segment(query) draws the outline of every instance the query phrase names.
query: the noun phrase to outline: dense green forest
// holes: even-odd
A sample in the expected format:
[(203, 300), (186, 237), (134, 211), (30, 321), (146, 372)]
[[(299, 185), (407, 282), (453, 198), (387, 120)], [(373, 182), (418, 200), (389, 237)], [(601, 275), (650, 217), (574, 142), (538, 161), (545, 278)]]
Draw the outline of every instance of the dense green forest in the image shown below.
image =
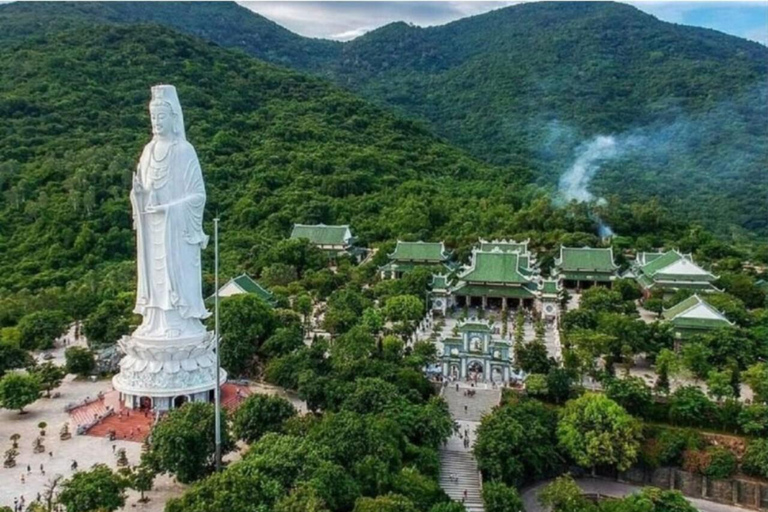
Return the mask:
[[(0, 51), (0, 112), (5, 121), (0, 130), (0, 288), (4, 293), (1, 324), (13, 326), (24, 313), (64, 302), (71, 317), (82, 318), (104, 300), (132, 288), (134, 244), (127, 191), (140, 149), (149, 139), (148, 98), (150, 84), (166, 82), (177, 85), (185, 113), (188, 137), (198, 150), (208, 188), (207, 231), (215, 213), (222, 217), (224, 276), (246, 271), (258, 276), (273, 243), (287, 235), (293, 222), (350, 223), (363, 245), (398, 239), (442, 239), (463, 258), (479, 237), (510, 236), (528, 239), (550, 259), (558, 244), (597, 244), (595, 213), (582, 203), (556, 209), (545, 190), (529, 183), (532, 171), (527, 165), (498, 167), (469, 156), (432, 136), (425, 127), (373, 106), (321, 80), (282, 69), (165, 28), (141, 25), (128, 27), (98, 26), (55, 33), (6, 44)], [(600, 214), (624, 237), (616, 240), (620, 247), (647, 249), (672, 241), (683, 250), (703, 251), (702, 257), (742, 254), (670, 214), (656, 202), (632, 204), (612, 199)]]
[(225, 3), (155, 4), (113, 2), (78, 4), (13, 4), (0, 8), (0, 41), (97, 22), (135, 23), (140, 20), (164, 24), (226, 46), (239, 48), (259, 58), (323, 76), (379, 104), (397, 108), (403, 116), (426, 121), (431, 130), (486, 162), (527, 166), (540, 183), (552, 186), (573, 161), (582, 145), (597, 135), (613, 135), (621, 146), (617, 156), (604, 162), (592, 186), (597, 195), (617, 194), (621, 199), (642, 201), (654, 196), (684, 219), (697, 219), (724, 236), (735, 238), (768, 232), (767, 187), (762, 175), (768, 154), (766, 119), (768, 115), (767, 78), (768, 51), (764, 46), (710, 30), (665, 23), (628, 5), (608, 2), (562, 3), (539, 2), (506, 8), (437, 27), (421, 28), (395, 22), (344, 44), (301, 37), (238, 5)]

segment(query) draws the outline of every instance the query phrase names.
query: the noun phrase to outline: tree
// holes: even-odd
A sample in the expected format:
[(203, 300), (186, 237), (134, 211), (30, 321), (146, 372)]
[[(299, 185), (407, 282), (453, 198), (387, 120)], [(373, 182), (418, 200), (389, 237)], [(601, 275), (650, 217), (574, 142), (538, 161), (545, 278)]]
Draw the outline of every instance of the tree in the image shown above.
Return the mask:
[(70, 347), (65, 350), (65, 368), (68, 373), (76, 374), (82, 376), (88, 375), (94, 371), (96, 365), (94, 353), (90, 350), (82, 347)]
[(125, 503), (125, 496), (124, 492), (125, 484), (122, 478), (105, 465), (97, 464), (87, 471), (77, 472), (69, 479), (62, 483), (62, 489), (58, 497), (59, 502), (65, 505), (68, 512), (80, 512), (113, 511), (123, 507)]
[(227, 511), (250, 512), (271, 512), (275, 503), (284, 491), (278, 482), (258, 471), (249, 471), (247, 464), (237, 463), (224, 471), (216, 473), (195, 484), (180, 497), (170, 499), (165, 506), (165, 512), (216, 512)]
[(301, 314), (305, 330), (310, 328), (311, 315), (313, 308), (313, 302), (312, 297), (308, 294), (304, 293), (295, 298), (294, 306), (295, 310)]
[(37, 377), (42, 389), (46, 391), (46, 396), (50, 398), (50, 392), (59, 386), (66, 375), (66, 370), (50, 361), (44, 363), (35, 367), (32, 372)]
[(10, 342), (0, 341), (0, 377), (2, 377), (7, 371), (15, 369), (28, 367), (32, 366), (35, 362), (34, 358), (25, 350), (24, 350)]
[(55, 340), (57, 338), (66, 332), (69, 320), (66, 314), (61, 311), (55, 310), (42, 310), (24, 316), (19, 322), (18, 327), (21, 338), (21, 348), (29, 350), (40, 349), (40, 350), (52, 348)]
[(233, 431), (237, 438), (249, 443), (255, 442), (268, 432), (280, 432), (284, 421), (296, 414), (296, 410), (290, 402), (283, 397), (257, 394), (252, 394), (239, 406), (233, 417)]
[(330, 512), (322, 498), (314, 488), (308, 485), (300, 485), (289, 494), (280, 499), (275, 505), (274, 512)]
[(662, 349), (659, 353), (656, 359), (656, 370), (658, 377), (656, 384), (656, 389), (665, 393), (669, 393), (670, 389), (670, 377), (673, 377), (679, 373), (681, 365), (680, 360), (676, 353), (668, 349)]
[(730, 398), (734, 397), (734, 391), (731, 382), (731, 376), (732, 372), (728, 370), (724, 370), (719, 372), (715, 370), (711, 370), (708, 375), (707, 380), (707, 387), (709, 396), (719, 402), (726, 398)]
[(692, 341), (684, 344), (681, 350), (682, 364), (698, 378), (702, 379), (707, 377), (712, 367), (710, 360), (712, 356), (712, 352), (703, 342)]
[(515, 355), (516, 366), (527, 373), (548, 374), (551, 367), (551, 363), (548, 357), (547, 349), (545, 344), (538, 340), (534, 340), (528, 343), (520, 346), (516, 345), (517, 352)]
[(419, 297), (411, 295), (398, 295), (388, 299), (384, 308), (384, 314), (386, 318), (393, 322), (397, 323), (400, 332), (405, 336), (410, 336), (415, 329), (416, 325), (424, 316), (424, 303)]
[(571, 457), (581, 466), (594, 468), (599, 465), (608, 465), (615, 466), (621, 471), (628, 469), (638, 458), (640, 443), (640, 424), (614, 401), (602, 395), (588, 393), (579, 398), (567, 402), (561, 414), (561, 419), (557, 429), (557, 437), (560, 444)]
[(687, 425), (692, 426), (705, 424), (711, 418), (714, 411), (714, 406), (703, 392), (695, 386), (683, 386), (675, 391), (669, 398), (669, 418), (671, 422), (677, 425)]
[(130, 332), (134, 304), (132, 294), (121, 294), (118, 298), (104, 301), (99, 304), (94, 311), (85, 318), (82, 325), (83, 333), (91, 346), (108, 345), (113, 344), (123, 336)]
[(268, 357), (273, 358), (286, 355), (304, 346), (304, 342), (301, 328), (295, 325), (290, 327), (280, 327), (265, 341), (261, 347), (261, 352)]
[(753, 365), (741, 374), (744, 382), (748, 384), (752, 391), (755, 401), (768, 404), (768, 363), (763, 362)]
[(751, 475), (763, 478), (768, 478), (768, 439), (751, 439), (748, 444), (742, 460), (742, 469), (747, 473)]
[(605, 385), (605, 393), (607, 397), (613, 400), (623, 407), (630, 413), (634, 415), (641, 415), (646, 412), (652, 401), (652, 396), (651, 391), (641, 377), (630, 377), (621, 379), (617, 378), (611, 378)]
[(768, 436), (768, 405), (762, 404), (752, 404), (743, 408), (738, 417), (738, 423), (745, 434), (755, 436)]
[(364, 310), (362, 318), (362, 324), (372, 335), (378, 335), (384, 326), (384, 320), (380, 310), (375, 308), (368, 308)]
[(679, 491), (671, 490), (664, 490), (653, 487), (646, 487), (639, 492), (626, 497), (620, 500), (612, 501), (607, 501), (601, 505), (600, 510), (606, 512), (697, 512), (698, 509), (693, 506)]
[(128, 475), (127, 480), (128, 487), (132, 488), (140, 493), (139, 503), (144, 503), (150, 500), (146, 499), (145, 493), (152, 490), (156, 474), (154, 469), (151, 466), (150, 457), (145, 454), (143, 454), (141, 463), (137, 466), (133, 467)]
[(222, 366), (232, 375), (241, 375), (246, 373), (251, 369), (254, 357), (264, 341), (271, 335), (274, 329), (274, 312), (264, 301), (255, 295), (247, 294), (242, 294), (224, 298), (220, 303), (220, 312), (221, 352), (220, 357)]
[(555, 435), (556, 415), (535, 399), (500, 407), (484, 417), (478, 429), (474, 452), (479, 468), (487, 480), (499, 480), (508, 485), (517, 487), (546, 477), (553, 473), (560, 462), (555, 443)]
[(417, 512), (418, 510), (410, 500), (403, 496), (395, 494), (388, 494), (374, 498), (362, 497), (357, 500), (354, 507), (353, 512)]
[(596, 512), (596, 508), (589, 499), (584, 496), (583, 492), (570, 475), (566, 475), (559, 477), (542, 489), (538, 496), (538, 500), (542, 506), (547, 507), (554, 512)]
[[(184, 404), (181, 408), (170, 411), (164, 419), (155, 425), (151, 434), (150, 452), (153, 468), (159, 471), (174, 474), (181, 483), (190, 483), (210, 473), (215, 467), (214, 409), (212, 404), (197, 402)], [(221, 436), (222, 456), (232, 450), (233, 445), (227, 429), (222, 429)], [(222, 411), (222, 423), (226, 425), (226, 413)]]
[(523, 502), (515, 488), (505, 485), (503, 482), (484, 482), (482, 489), (482, 496), (486, 511), (491, 512), (524, 512)]
[(20, 414), (24, 413), (24, 407), (34, 402), (39, 398), (41, 390), (40, 382), (36, 376), (30, 374), (14, 373), (7, 373), (0, 381), (0, 406), (7, 409), (18, 410)]

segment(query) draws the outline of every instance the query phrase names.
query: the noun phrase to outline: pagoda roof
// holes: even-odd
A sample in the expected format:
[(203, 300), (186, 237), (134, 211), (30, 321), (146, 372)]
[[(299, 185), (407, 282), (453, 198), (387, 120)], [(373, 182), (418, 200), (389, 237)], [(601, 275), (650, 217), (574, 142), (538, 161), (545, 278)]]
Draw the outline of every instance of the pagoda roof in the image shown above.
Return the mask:
[[(498, 283), (518, 283), (523, 284), (528, 283), (532, 280), (527, 276), (530, 272), (527, 268), (528, 260), (527, 256), (523, 257), (517, 252), (505, 252), (497, 248), (490, 251), (473, 250), (471, 264), (459, 275), (459, 279), (469, 282)], [(526, 265), (521, 268), (521, 257)]]
[(294, 224), (292, 232), (290, 236), (291, 239), (307, 239), (312, 243), (316, 245), (344, 245), (349, 243), (352, 237), (349, 225), (330, 225), (318, 224), (312, 225), (298, 224)]
[(235, 285), (239, 289), (244, 293), (254, 294), (270, 304), (274, 302), (274, 297), (272, 293), (246, 274), (242, 274), (239, 276), (231, 279), (220, 288), (219, 292), (231, 284)]
[(473, 318), (469, 318), (459, 322), (458, 327), (459, 332), (471, 331), (484, 331), (491, 332), (491, 322), (488, 320)]
[(500, 240), (496, 239), (490, 241), (479, 239), (479, 249), (483, 251), (490, 251), (496, 249), (506, 252), (517, 252), (521, 254), (528, 254), (529, 250), (528, 249), (529, 240), (518, 242), (512, 239), (508, 240), (504, 239)]
[[(672, 250), (657, 256), (656, 253), (643, 253), (640, 262), (644, 261), (647, 263), (641, 265), (640, 269), (643, 274), (656, 281), (713, 281), (718, 278), (694, 263), (690, 254), (686, 255), (674, 250)], [(652, 254), (653, 256), (649, 259), (645, 254)]]
[(444, 290), (448, 288), (448, 276), (443, 274), (433, 274), (431, 284), (433, 290)]
[(722, 313), (698, 295), (696, 294), (682, 301), (669, 309), (665, 309), (662, 313), (663, 318), (679, 326), (706, 328), (714, 328), (734, 325)]
[(397, 241), (395, 251), (388, 256), (393, 260), (408, 261), (431, 261), (438, 263), (448, 260), (449, 255), (445, 250), (443, 242), (422, 242), (424, 241), (413, 242)]
[(578, 248), (569, 248), (561, 245), (560, 252), (560, 257), (555, 260), (555, 264), (561, 272), (583, 271), (606, 272), (614, 272), (618, 267), (614, 261), (612, 248), (592, 248), (588, 247)]
[(563, 290), (558, 280), (543, 279), (540, 285), (540, 288), (543, 294), (550, 295), (557, 295)]

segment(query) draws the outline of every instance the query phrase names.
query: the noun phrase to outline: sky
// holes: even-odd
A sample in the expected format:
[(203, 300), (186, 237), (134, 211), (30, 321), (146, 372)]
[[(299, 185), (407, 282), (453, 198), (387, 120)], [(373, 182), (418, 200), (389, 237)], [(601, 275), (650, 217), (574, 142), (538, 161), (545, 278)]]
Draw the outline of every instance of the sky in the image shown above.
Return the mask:
[[(371, 2), (354, 1), (334, 2), (309, 1), (295, 2), (280, 2), (272, 1), (256, 2), (240, 1), (242, 5), (301, 35), (340, 40), (349, 40), (390, 22), (403, 21), (422, 26), (440, 25), (461, 18), (519, 3), (514, 1), (437, 1), (431, 2), (393, 1)], [(751, 2), (693, 1), (633, 1), (626, 2), (664, 21), (710, 28), (768, 45), (768, 0)]]

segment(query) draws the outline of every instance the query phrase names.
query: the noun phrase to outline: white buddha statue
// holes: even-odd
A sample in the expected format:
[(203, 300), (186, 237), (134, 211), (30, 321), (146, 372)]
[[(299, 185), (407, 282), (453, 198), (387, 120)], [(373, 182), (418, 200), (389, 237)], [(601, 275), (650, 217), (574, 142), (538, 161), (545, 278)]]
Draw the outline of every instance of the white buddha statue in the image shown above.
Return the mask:
[(143, 321), (133, 335), (143, 338), (184, 338), (198, 336), (205, 333), (201, 320), (209, 316), (202, 299), (200, 251), (206, 246), (208, 239), (201, 228), (206, 195), (201, 170), (195, 150), (186, 140), (182, 112), (175, 88), (169, 84), (152, 87), (152, 97), (149, 107), (154, 138), (144, 148), (134, 178), (130, 196), (133, 209), (134, 227), (137, 233), (137, 251), (138, 281), (136, 303), (134, 312), (143, 316)]

